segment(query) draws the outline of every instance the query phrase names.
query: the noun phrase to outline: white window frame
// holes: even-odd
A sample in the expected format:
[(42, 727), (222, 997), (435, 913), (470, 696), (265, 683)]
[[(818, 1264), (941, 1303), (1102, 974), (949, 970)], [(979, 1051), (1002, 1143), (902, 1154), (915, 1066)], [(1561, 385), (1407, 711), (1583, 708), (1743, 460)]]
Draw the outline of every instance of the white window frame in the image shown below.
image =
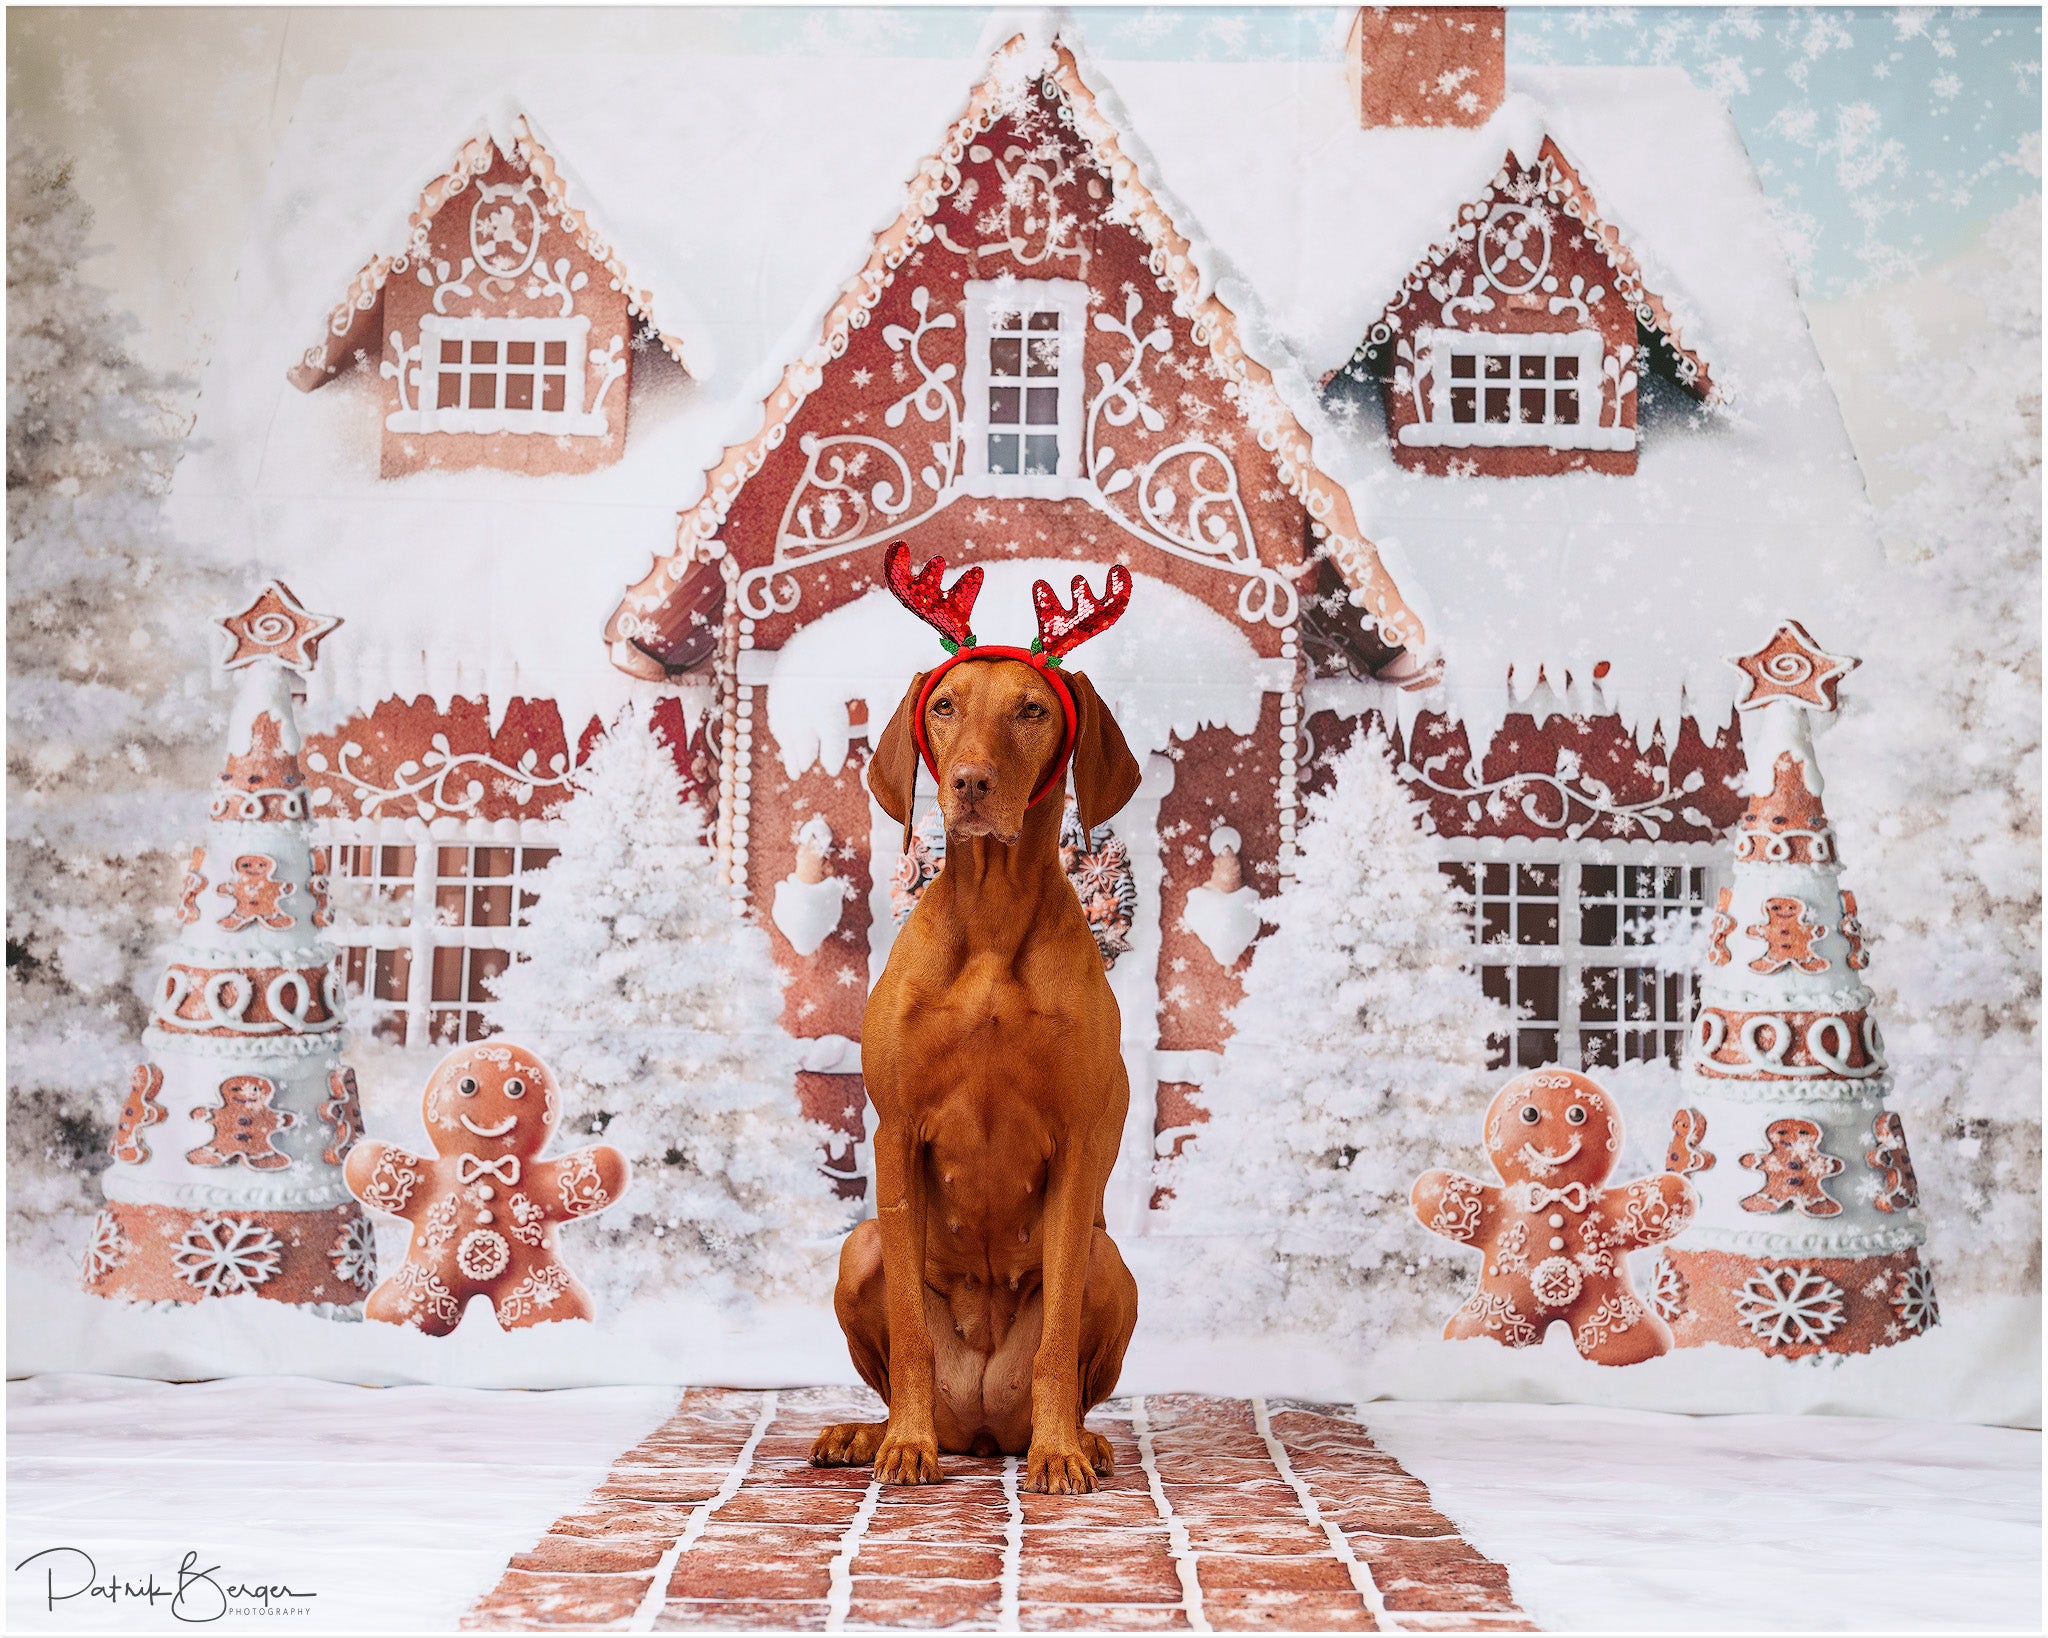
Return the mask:
[[(1600, 331), (1589, 329), (1555, 332), (1484, 332), (1425, 327), (1417, 332), (1417, 351), (1426, 358), (1428, 419), (1400, 427), (1399, 442), (1410, 447), (1525, 447), (1624, 451), (1636, 448), (1636, 428), (1602, 424), (1600, 417), (1605, 397), (1605, 343)], [(1518, 409), (1522, 385), (1513, 363), (1529, 355), (1577, 358), (1579, 366), (1578, 415), (1576, 422), (1492, 423), (1484, 420), (1485, 359), (1504, 356), (1511, 360), (1510, 388), (1513, 406)], [(1477, 373), (1468, 381), (1478, 393), (1478, 419), (1470, 423), (1452, 420), (1452, 389), (1467, 382), (1452, 380), (1449, 361), (1458, 356), (1475, 358)], [(1547, 369), (1543, 390), (1556, 390)]]
[[(373, 1030), (380, 1019), (403, 1017), (407, 1047), (432, 1045), (431, 1025), (434, 1012), (476, 1012), (480, 1005), (464, 997), (436, 1002), (433, 997), (434, 953), (449, 948), (511, 952), (516, 960), (524, 943), (517, 885), (522, 877), (516, 857), (512, 874), (501, 878), (440, 875), (440, 849), (559, 848), (565, 828), (560, 821), (475, 821), (371, 819), (330, 821), (319, 829), (318, 844), (329, 847), (331, 895), (338, 896), (342, 847), (411, 847), (415, 851), (404, 920), (385, 923), (351, 922), (339, 915), (331, 932), (344, 957), (357, 950), (368, 952), (364, 990), (348, 997), (356, 1028)], [(512, 920), (508, 925), (446, 924), (437, 919), (440, 887), (459, 881), (468, 889), (480, 881), (504, 881), (513, 887)], [(403, 949), (410, 954), (403, 1000), (380, 999), (375, 995), (374, 952)], [(422, 918), (413, 912), (421, 905), (437, 906), (435, 915)]]
[[(567, 318), (507, 318), (478, 315), (454, 318), (430, 313), (421, 318), (416, 410), (388, 417), (392, 430), (425, 432), (605, 435), (609, 421), (600, 409), (586, 412), (583, 406), (589, 365), (589, 319), (580, 313)], [(442, 341), (456, 341), (464, 347), (477, 340), (497, 341), (500, 349), (496, 373), (499, 381), (498, 408), (474, 410), (466, 405), (438, 407)], [(533, 368), (536, 381), (536, 405), (527, 409), (504, 408), (505, 348), (513, 342), (532, 342), (538, 348), (549, 342), (566, 342), (568, 363), (564, 408), (553, 411), (538, 407), (543, 367), (538, 350)], [(467, 364), (454, 368), (464, 379), (479, 372)]]
[[(1073, 493), (1083, 476), (1081, 450), (1085, 400), (1085, 353), (1090, 287), (1072, 279), (1028, 280), (967, 280), (963, 290), (966, 326), (966, 366), (963, 380), (965, 457), (961, 489), (974, 496), (1063, 498)], [(1058, 374), (1052, 378), (1059, 395), (1055, 429), (1059, 442), (1059, 458), (1054, 474), (991, 473), (988, 466), (989, 408), (992, 382), (989, 359), (993, 315), (1047, 312), (1059, 313), (1061, 348)]]
[[(1475, 914), (1475, 962), (1480, 966), (1554, 967), (1559, 970), (1558, 1064), (1598, 1076), (1602, 1069), (1584, 1070), (1582, 1031), (1612, 1029), (1619, 1035), (1628, 1033), (1630, 1023), (1618, 1017), (1614, 1022), (1582, 1020), (1580, 992), (1585, 970), (1648, 965), (1626, 959), (1625, 952), (1642, 946), (1586, 944), (1582, 942), (1581, 876), (1586, 865), (1695, 867), (1704, 871), (1702, 909), (1709, 913), (1729, 876), (1722, 849), (1713, 843), (1601, 842), (1569, 844), (1520, 838), (1441, 838), (1437, 856), (1446, 863), (1532, 865), (1556, 868), (1559, 873), (1558, 893), (1559, 943), (1522, 946), (1512, 941), (1500, 944), (1478, 944), (1479, 923)], [(1513, 1031), (1526, 1023), (1519, 1018), (1511, 1026), (1507, 1069), (1517, 1066)], [(1671, 1023), (1639, 1024), (1634, 1027), (1671, 1028)]]

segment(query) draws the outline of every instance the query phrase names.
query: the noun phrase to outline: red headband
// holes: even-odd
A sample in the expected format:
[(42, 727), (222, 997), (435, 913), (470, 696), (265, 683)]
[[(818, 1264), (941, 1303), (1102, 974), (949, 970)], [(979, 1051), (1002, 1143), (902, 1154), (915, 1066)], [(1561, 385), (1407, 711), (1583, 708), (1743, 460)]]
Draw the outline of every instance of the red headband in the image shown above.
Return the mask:
[(886, 548), (885, 575), (890, 590), (905, 607), (938, 630), (949, 658), (929, 673), (914, 705), (913, 734), (920, 758), (935, 780), (940, 776), (926, 738), (924, 711), (934, 686), (955, 666), (966, 661), (1009, 659), (1032, 665), (1051, 683), (1061, 702), (1066, 729), (1060, 753), (1029, 801), (1033, 805), (1063, 782), (1078, 731), (1078, 713), (1070, 686), (1060, 672), (1061, 658), (1114, 623), (1127, 608), (1133, 584), (1127, 567), (1110, 565), (1103, 595), (1098, 599), (1080, 574), (1072, 579), (1073, 608), (1063, 607), (1047, 581), (1035, 581), (1031, 594), (1039, 632), (1029, 649), (976, 643), (969, 621), (985, 575), (982, 566), (967, 567), (949, 589), (942, 585), (947, 562), (937, 554), (913, 575), (908, 547), (900, 541)]

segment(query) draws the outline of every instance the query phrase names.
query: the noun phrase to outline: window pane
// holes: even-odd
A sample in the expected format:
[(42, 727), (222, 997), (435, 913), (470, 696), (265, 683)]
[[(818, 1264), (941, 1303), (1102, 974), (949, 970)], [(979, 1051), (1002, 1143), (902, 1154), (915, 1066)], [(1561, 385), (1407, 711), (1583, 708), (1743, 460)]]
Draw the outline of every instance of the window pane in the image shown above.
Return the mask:
[(989, 420), (992, 425), (1013, 426), (1021, 420), (1022, 389), (1014, 386), (997, 386), (991, 388), (989, 396)]
[(530, 366), (534, 363), (535, 353), (535, 344), (530, 341), (512, 341), (507, 344), (506, 353), (506, 360), (509, 365), (519, 365)]
[(480, 373), (469, 375), (468, 407), (472, 409), (488, 409), (497, 407), (497, 378), (494, 374)]
[(443, 340), (440, 344), (439, 357), (442, 364), (461, 364), (463, 355), (463, 346), (459, 340)]
[(1605, 947), (1615, 945), (1618, 935), (1618, 908), (1612, 903), (1586, 902), (1582, 896), (1580, 942), (1586, 946)]
[(543, 379), (543, 398), (542, 407), (545, 411), (558, 412), (565, 408), (566, 396), (566, 376), (558, 374), (548, 374)]
[(1060, 344), (1057, 337), (1036, 336), (1031, 339), (1027, 354), (1026, 375), (1040, 377), (1057, 375), (1059, 368)]
[(406, 1001), (411, 962), (411, 951), (404, 949), (375, 951), (374, 997), (379, 1000), (399, 1002)]
[(511, 925), (513, 890), (509, 883), (475, 887), (472, 891), (470, 925), (499, 927)]
[(1580, 1033), (1581, 1068), (1586, 1069), (1617, 1067), (1617, 1032), (1611, 1029), (1582, 1029)]
[(1618, 1001), (1621, 985), (1621, 972), (1617, 969), (1588, 967), (1580, 971), (1579, 1017), (1585, 1021), (1612, 1022), (1619, 1016)]
[(1022, 343), (1019, 338), (997, 336), (990, 340), (990, 368), (992, 376), (1014, 378), (1022, 375), (1021, 354)]
[(1520, 419), (1523, 424), (1542, 424), (1546, 419), (1546, 392), (1541, 389), (1524, 389), (1520, 394)]
[(1658, 1004), (1662, 977), (1654, 968), (1623, 968), (1623, 1018), (1636, 1022), (1656, 1022), (1659, 1017)]
[(1559, 889), (1559, 867), (1552, 865), (1525, 865), (1516, 865), (1516, 892), (1523, 897), (1541, 896), (1555, 898)]
[(1454, 387), (1449, 394), (1453, 422), (1472, 424), (1477, 423), (1477, 395), (1474, 389)]
[(1032, 387), (1027, 394), (1027, 421), (1036, 425), (1052, 425), (1058, 422), (1059, 389), (1048, 387)]
[(1559, 1039), (1557, 1031), (1544, 1029), (1522, 1029), (1517, 1031), (1517, 1067), (1532, 1068), (1557, 1062)]
[(1480, 908), (1480, 937), (1483, 944), (1506, 943), (1509, 937), (1509, 919), (1510, 905), (1504, 900), (1490, 899), (1483, 902)]
[(1518, 360), (1520, 377), (1525, 380), (1543, 380), (1546, 376), (1547, 355), (1535, 353), (1522, 354)]
[(458, 883), (442, 883), (436, 890), (436, 921), (440, 926), (459, 927), (464, 923), (464, 888)]
[(467, 998), (471, 1003), (481, 1003), (491, 999), (485, 987), (488, 980), (505, 971), (510, 965), (510, 952), (488, 949), (471, 951)]
[(1565, 388), (1556, 391), (1554, 397), (1555, 409), (1554, 418), (1557, 422), (1565, 424), (1577, 424), (1580, 419), (1579, 397), (1576, 389)]
[(470, 344), (470, 361), (472, 365), (495, 365), (498, 357), (498, 343), (490, 340), (473, 340)]
[(1439, 873), (1459, 892), (1468, 896), (1476, 896), (1477, 890), (1476, 876), (1477, 870), (1474, 864), (1459, 862), (1439, 862)]
[(1020, 439), (1015, 433), (1005, 434), (991, 434), (988, 440), (988, 471), (993, 474), (1016, 474), (1020, 468)]
[(1618, 874), (1616, 866), (1587, 864), (1581, 868), (1581, 898), (1612, 898), (1616, 892)]
[(544, 342), (544, 363), (553, 366), (567, 366), (567, 343), (560, 341)]
[(1055, 331), (1059, 330), (1060, 316), (1057, 311), (1040, 311), (1029, 314), (1026, 323), (1026, 329), (1033, 331)]
[(1499, 354), (1488, 354), (1485, 359), (1485, 377), (1490, 380), (1504, 380), (1508, 378), (1510, 361), (1507, 356)]
[(464, 377), (458, 372), (443, 372), (437, 376), (436, 408), (460, 408)]
[(1505, 895), (1510, 891), (1510, 883), (1512, 879), (1512, 867), (1503, 863), (1489, 863), (1484, 866), (1484, 879), (1483, 890), (1488, 896)]
[(1553, 966), (1526, 966), (1515, 969), (1517, 1010), (1523, 1018), (1551, 1022), (1561, 1019), (1561, 970)]
[(1450, 365), (1450, 376), (1455, 379), (1470, 379), (1476, 376), (1476, 359), (1474, 355), (1464, 353), (1452, 354)]
[(463, 847), (444, 847), (437, 849), (436, 870), (440, 878), (459, 878), (469, 874), (470, 849)]
[(1510, 407), (1512, 394), (1508, 389), (1487, 389), (1485, 396), (1485, 417), (1488, 424), (1507, 424), (1510, 420)]
[(1031, 434), (1024, 439), (1025, 453), (1025, 472), (1036, 475), (1051, 475), (1057, 472), (1058, 458), (1058, 438), (1054, 435)]
[(1579, 358), (1572, 354), (1559, 354), (1552, 361), (1552, 375), (1554, 379), (1561, 380), (1577, 379), (1579, 372)]
[(463, 992), (463, 978), (464, 958), (467, 953), (463, 948), (443, 946), (433, 950), (432, 967), (432, 988), (429, 999), (435, 1001), (459, 1000)]
[(448, 1046), (459, 1043), (462, 1039), (463, 1013), (459, 1010), (445, 1010), (437, 1009), (430, 1013), (429, 1035), (433, 1045)]
[(509, 847), (487, 847), (481, 846), (474, 849), (471, 855), (470, 875), (481, 878), (507, 877), (513, 874), (515, 850)]
[(516, 374), (507, 376), (505, 383), (505, 405), (506, 409), (523, 410), (532, 409), (534, 377), (530, 374)]

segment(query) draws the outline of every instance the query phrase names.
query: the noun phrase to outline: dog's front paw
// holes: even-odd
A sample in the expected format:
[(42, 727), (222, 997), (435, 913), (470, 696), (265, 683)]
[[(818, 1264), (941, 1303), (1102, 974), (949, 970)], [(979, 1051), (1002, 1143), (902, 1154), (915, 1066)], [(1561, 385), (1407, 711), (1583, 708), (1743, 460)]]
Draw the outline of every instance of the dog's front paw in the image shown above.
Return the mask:
[(1095, 1473), (1099, 1476), (1112, 1476), (1115, 1469), (1114, 1453), (1109, 1441), (1102, 1435), (1084, 1427), (1080, 1434), (1082, 1446)]
[(932, 1436), (912, 1437), (889, 1433), (884, 1436), (876, 1455), (873, 1475), (879, 1483), (891, 1485), (917, 1485), (939, 1483), (941, 1478), (936, 1441)]
[(1028, 1454), (1026, 1488), (1037, 1494), (1075, 1495), (1091, 1493), (1096, 1489), (1096, 1470), (1089, 1456), (1078, 1446), (1063, 1451), (1034, 1445)]
[(809, 1459), (811, 1466), (823, 1467), (864, 1465), (874, 1458), (886, 1431), (885, 1423), (832, 1424), (823, 1429), (814, 1442)]

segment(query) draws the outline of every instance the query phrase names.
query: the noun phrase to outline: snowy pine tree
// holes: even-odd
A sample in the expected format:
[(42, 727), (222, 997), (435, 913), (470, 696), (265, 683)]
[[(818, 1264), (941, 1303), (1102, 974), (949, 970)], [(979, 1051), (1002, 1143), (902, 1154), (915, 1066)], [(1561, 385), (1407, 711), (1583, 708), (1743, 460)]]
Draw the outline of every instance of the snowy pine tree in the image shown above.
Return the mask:
[(1993, 265), (1961, 276), (1985, 316), (1960, 345), (1902, 356), (1898, 395), (1938, 417), (1938, 430), (1897, 457), (1917, 480), (1883, 511), (1891, 571), (1879, 585), (1853, 589), (1878, 600), (1875, 640), (1843, 693), (1844, 715), (1823, 746), (1846, 874), (1875, 947), (1866, 980), (1875, 989), (1932, 1235), (1929, 1246), (1945, 1294), (2036, 1286), (2040, 1277), (2041, 670), (2041, 360), (2040, 203), (2036, 196), (1998, 217), (1986, 238)]
[(593, 1283), (615, 1300), (668, 1285), (713, 1299), (809, 1288), (830, 1268), (829, 1241), (848, 1226), (849, 1210), (818, 1169), (827, 1130), (802, 1116), (794, 1093), (799, 1049), (780, 1027), (782, 982), (764, 932), (736, 917), (670, 752), (649, 726), (628, 710), (599, 742), (580, 770), (558, 855), (542, 875), (527, 938), (528, 957), (501, 975), (488, 1017), (508, 1038), (539, 1052), (558, 1073), (568, 1105), (565, 1134), (597, 1134), (626, 1153), (634, 1174), (623, 1208), (598, 1219), (590, 1234), (609, 1256), (588, 1259)]
[(1384, 734), (1362, 733), (1335, 761), (1333, 783), (1309, 801), (1295, 878), (1269, 909), (1276, 928), (1255, 953), (1218, 1076), (1203, 1090), (1211, 1118), (1170, 1171), (1172, 1226), (1184, 1232), (1232, 1237), (1230, 1281), (1218, 1279), (1218, 1257), (1204, 1253), (1187, 1279), (1190, 1301), (1227, 1304), (1234, 1322), (1365, 1338), (1439, 1323), (1471, 1264), (1419, 1229), (1406, 1204), (1412, 1179), (1429, 1167), (1472, 1160), (1490, 1085), (1488, 1037), (1507, 1030), (1506, 1011), (1485, 998), (1473, 967), (1469, 912), (1442, 873), (1421, 812), (1398, 781)]
[(89, 1206), (146, 1012), (156, 946), (171, 932), (182, 854), (203, 827), (224, 714), (208, 683), (211, 622), (233, 605), (235, 581), (192, 563), (164, 533), (161, 497), (184, 438), (172, 398), (179, 385), (137, 365), (104, 293), (82, 279), (92, 217), (73, 189), (69, 164), (26, 146), (11, 146), (8, 164), (8, 910), (10, 1238), (16, 1243)]

